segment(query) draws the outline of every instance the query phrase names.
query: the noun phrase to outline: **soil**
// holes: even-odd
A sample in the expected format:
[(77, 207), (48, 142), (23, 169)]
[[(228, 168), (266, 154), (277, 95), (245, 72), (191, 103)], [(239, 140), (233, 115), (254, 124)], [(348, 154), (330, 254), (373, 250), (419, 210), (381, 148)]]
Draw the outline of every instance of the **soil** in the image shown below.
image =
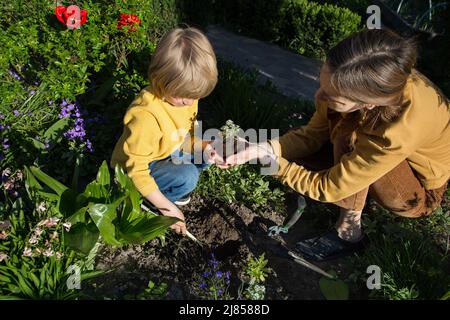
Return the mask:
[[(84, 290), (88, 297), (94, 299), (132, 299), (146, 288), (149, 280), (159, 283), (168, 283), (168, 291), (163, 299), (197, 299), (194, 281), (196, 275), (201, 275), (213, 251), (220, 264), (220, 271), (231, 271), (231, 282), (229, 290), (231, 296), (237, 297), (238, 289), (245, 277), (243, 270), (250, 256), (257, 257), (264, 253), (271, 271), (266, 283), (266, 299), (324, 299), (319, 287), (320, 275), (280, 255), (280, 242), (292, 248), (299, 239), (316, 231), (314, 226), (317, 219), (314, 213), (314, 204), (308, 206), (305, 213), (287, 235), (271, 238), (267, 236), (268, 228), (274, 225), (281, 225), (286, 215), (269, 208), (257, 213), (247, 207), (204, 200), (195, 195), (190, 204), (183, 208), (187, 221), (188, 230), (204, 245), (202, 246), (187, 238), (168, 232), (164, 245), (158, 238), (142, 246), (131, 246), (120, 248), (102, 247), (97, 257), (97, 269), (112, 270), (89, 284)], [(326, 271), (332, 269), (337, 271), (340, 278), (344, 280), (350, 271), (343, 261), (336, 260), (329, 263), (315, 263)], [(294, 194), (288, 195), (286, 204), (291, 210), (295, 210), (296, 199)]]

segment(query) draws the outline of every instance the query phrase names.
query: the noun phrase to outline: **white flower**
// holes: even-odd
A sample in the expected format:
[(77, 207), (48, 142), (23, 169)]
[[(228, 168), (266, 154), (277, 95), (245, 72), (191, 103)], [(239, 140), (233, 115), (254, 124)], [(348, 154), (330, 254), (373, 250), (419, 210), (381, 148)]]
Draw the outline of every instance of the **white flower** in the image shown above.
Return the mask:
[(30, 248), (26, 247), (23, 252), (23, 256), (27, 257), (31, 257), (32, 255), (32, 250)]
[(0, 240), (6, 239), (8, 235), (5, 231), (1, 231), (0, 234)]
[(59, 235), (58, 235), (57, 231), (55, 231), (51, 234), (50, 238), (51, 236), (51, 239), (58, 239)]
[(32, 244), (36, 244), (38, 242), (38, 238), (34, 235), (32, 235), (29, 240), (29, 243)]
[(48, 228), (55, 227), (58, 223), (60, 219), (59, 218), (51, 217), (52, 218), (45, 219), (38, 223), (38, 226), (42, 226), (43, 225)]
[(8, 255), (2, 252), (0, 252), (0, 262), (2, 262), (2, 261), (7, 259), (8, 257)]
[(57, 252), (56, 254), (56, 258), (59, 260), (60, 259), (64, 256), (64, 253)]
[(2, 176), (7, 177), (9, 177), (11, 174), (11, 170), (8, 168), (2, 171)]
[(54, 255), (53, 250), (52, 252), (51, 248), (49, 248), (43, 252), (43, 255), (47, 257), (50, 257)]
[(43, 230), (41, 228), (37, 227), (36, 227), (34, 231), (34, 235), (37, 237), (39, 237), (43, 232)]
[(47, 209), (44, 202), (41, 202), (36, 209), (37, 212), (42, 213), (46, 211)]
[(72, 226), (70, 222), (65, 222), (67, 223), (63, 223), (63, 226), (67, 232), (69, 232), (71, 228), (71, 226)]

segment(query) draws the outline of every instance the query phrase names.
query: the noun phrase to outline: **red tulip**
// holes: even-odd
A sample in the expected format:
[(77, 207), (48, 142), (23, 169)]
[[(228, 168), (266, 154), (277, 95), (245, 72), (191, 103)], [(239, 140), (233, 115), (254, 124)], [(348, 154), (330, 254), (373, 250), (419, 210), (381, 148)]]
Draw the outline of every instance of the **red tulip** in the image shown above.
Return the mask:
[[(67, 7), (61, 6), (57, 6), (55, 9), (56, 18), (70, 28), (75, 28), (80, 26), (87, 22), (87, 14), (88, 14), (87, 10), (83, 9), (80, 10), (77, 6), (70, 6), (66, 8)], [(80, 16), (80, 21), (76, 20), (77, 10), (79, 10)]]

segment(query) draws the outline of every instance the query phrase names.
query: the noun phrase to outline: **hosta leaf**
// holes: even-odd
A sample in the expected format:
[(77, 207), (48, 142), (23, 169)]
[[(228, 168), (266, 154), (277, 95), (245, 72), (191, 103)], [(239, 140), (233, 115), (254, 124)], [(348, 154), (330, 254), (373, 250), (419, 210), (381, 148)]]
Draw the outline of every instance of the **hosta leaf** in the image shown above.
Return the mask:
[(77, 223), (71, 227), (70, 232), (64, 232), (64, 239), (65, 245), (87, 256), (97, 242), (99, 237), (99, 231), (96, 226), (96, 225), (92, 223), (87, 225), (83, 223)]
[(132, 223), (125, 227), (119, 230), (120, 236), (123, 242), (135, 244), (142, 244), (164, 234), (168, 227), (180, 220), (172, 217), (160, 216), (152, 216), (147, 214), (143, 214), (141, 218), (133, 220)]
[(95, 224), (96, 224), (105, 242), (111, 245), (122, 245), (116, 238), (115, 226), (113, 222), (117, 217), (116, 209), (118, 205), (123, 199), (120, 199), (111, 204), (94, 204), (90, 205), (88, 211)]
[(60, 196), (64, 191), (68, 189), (69, 188), (65, 186), (61, 183), (55, 179), (49, 176), (36, 167), (30, 167), (30, 169), (34, 176), (39, 180), (45, 184), (54, 191)]
[(347, 284), (343, 281), (339, 279), (331, 279), (324, 277), (322, 277), (319, 282), (319, 285), (322, 293), (327, 300), (348, 300), (349, 296), (349, 289)]
[(108, 166), (106, 162), (107, 161), (103, 161), (102, 165), (101, 165), (97, 174), (96, 180), (99, 184), (103, 186), (107, 189), (109, 189), (110, 183), (110, 175)]

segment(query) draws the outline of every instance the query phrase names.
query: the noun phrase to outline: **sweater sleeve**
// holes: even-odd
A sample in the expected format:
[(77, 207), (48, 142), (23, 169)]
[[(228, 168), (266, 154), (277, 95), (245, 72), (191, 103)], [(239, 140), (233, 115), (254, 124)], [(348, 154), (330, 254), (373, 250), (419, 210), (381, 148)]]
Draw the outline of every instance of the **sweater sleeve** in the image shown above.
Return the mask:
[(393, 145), (389, 139), (361, 134), (358, 137), (354, 151), (343, 156), (338, 164), (329, 169), (317, 172), (310, 171), (301, 166), (289, 161), (284, 158), (278, 158), (279, 169), (277, 175), (283, 183), (288, 185), (299, 193), (304, 194), (313, 199), (324, 202), (334, 202), (339, 201), (356, 193), (366, 188), (380, 178), (393, 169), (409, 156), (409, 149), (400, 143)]
[(127, 135), (124, 148), (125, 153), (128, 157), (126, 164), (126, 170), (139, 192), (144, 196), (158, 189), (158, 187), (154, 179), (150, 176), (150, 172), (148, 166), (151, 161), (154, 160), (155, 154), (158, 149), (160, 140), (162, 136), (159, 126), (154, 116), (147, 112), (141, 110), (141, 112), (131, 114), (125, 122), (125, 126), (127, 131)]
[(274, 139), (269, 141), (273, 149), (277, 156), (282, 157), (290, 161), (313, 154), (318, 151), (329, 138), (329, 127), (327, 115), (327, 106), (322, 103), (320, 104), (316, 104), (316, 110), (308, 124), (294, 131), (290, 131), (278, 139)]

